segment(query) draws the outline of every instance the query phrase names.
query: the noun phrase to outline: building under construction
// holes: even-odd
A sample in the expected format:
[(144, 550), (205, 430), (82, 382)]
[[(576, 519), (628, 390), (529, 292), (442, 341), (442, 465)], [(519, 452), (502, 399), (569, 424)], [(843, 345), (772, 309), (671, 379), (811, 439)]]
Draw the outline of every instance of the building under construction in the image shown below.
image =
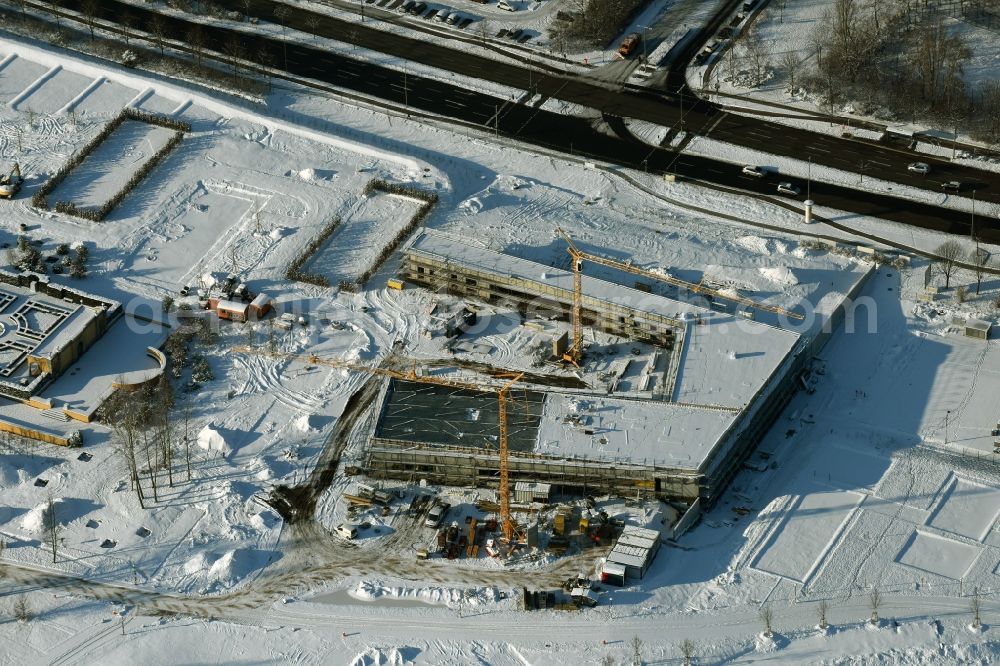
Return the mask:
[[(544, 482), (565, 491), (654, 497), (692, 502), (700, 498), (710, 503), (736, 473), (800, 384), (802, 375), (843, 314), (841, 302), (824, 304), (809, 332), (801, 334), (746, 319), (734, 313), (721, 312), (584, 276), (582, 286), (586, 322), (607, 332), (672, 348), (667, 390), (657, 400), (616, 397), (603, 392), (513, 389), (508, 417), (510, 481)], [(380, 418), (368, 450), (367, 467), (370, 475), (455, 485), (496, 486), (499, 467), (496, 396), (431, 385), (407, 386), (392, 381), (379, 408)], [(518, 309), (528, 318), (534, 313), (568, 313), (574, 296), (572, 272), (476, 247), (444, 235), (424, 231), (406, 251), (401, 271), (408, 283)], [(865, 273), (847, 296), (853, 296), (864, 282)]]

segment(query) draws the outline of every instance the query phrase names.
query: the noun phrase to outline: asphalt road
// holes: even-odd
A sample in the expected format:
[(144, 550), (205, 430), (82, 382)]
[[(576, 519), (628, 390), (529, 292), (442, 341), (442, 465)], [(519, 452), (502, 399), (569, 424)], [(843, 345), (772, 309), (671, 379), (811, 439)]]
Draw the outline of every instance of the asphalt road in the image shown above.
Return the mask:
[[(661, 94), (613, 91), (579, 78), (532, 74), (532, 85), (540, 93), (600, 110), (611, 123), (605, 122), (596, 111), (593, 118), (556, 114), (432, 79), (415, 76), (308, 46), (198, 23), (211, 50), (225, 54), (228, 45), (238, 41), (245, 57), (264, 54), (280, 70), (441, 116), (459, 119), (538, 146), (656, 173), (674, 171), (685, 176), (774, 195), (775, 183), (742, 177), (738, 166), (706, 158), (676, 153), (651, 147), (631, 137), (614, 118), (627, 117), (652, 119), (666, 125), (680, 120), (679, 108)], [(718, 112), (711, 104), (684, 105), (686, 127), (725, 141), (728, 134), (769, 153), (780, 153), (783, 145), (801, 157), (805, 146), (814, 145), (817, 165), (836, 158), (854, 159), (845, 147), (863, 155), (859, 159), (878, 160), (893, 166), (879, 168), (879, 177), (890, 178), (899, 169), (905, 181), (919, 182), (905, 172), (906, 159), (899, 152), (797, 130), (767, 122)], [(528, 69), (462, 53), (431, 43), (381, 32), (358, 24), (322, 17), (318, 32), (350, 26), (354, 40), (383, 52), (452, 69), (480, 78), (515, 85), (514, 78), (526, 83)], [(812, 183), (811, 196), (820, 205), (957, 234), (969, 234), (971, 217), (966, 213), (828, 184)], [(101, 19), (118, 22), (125, 13), (131, 15), (141, 29), (149, 29), (152, 10), (111, 0), (100, 2)], [(976, 231), (983, 240), (1000, 242), (1000, 220), (980, 216), (976, 218)], [(196, 23), (161, 14), (170, 35), (183, 40)], [(962, 167), (935, 165), (934, 178)], [(274, 4), (263, 0), (251, 0), (251, 13)], [(307, 12), (297, 9), (285, 20), (308, 20)], [(63, 7), (78, 9), (80, 2), (58, 0)], [(989, 201), (989, 189), (983, 186), (976, 198)], [(367, 36), (378, 44), (366, 44)]]

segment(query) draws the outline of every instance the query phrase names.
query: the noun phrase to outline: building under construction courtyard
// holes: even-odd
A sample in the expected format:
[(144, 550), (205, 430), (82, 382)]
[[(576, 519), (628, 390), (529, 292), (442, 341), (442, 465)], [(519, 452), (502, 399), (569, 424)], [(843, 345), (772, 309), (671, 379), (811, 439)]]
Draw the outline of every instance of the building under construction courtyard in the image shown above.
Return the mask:
[[(595, 392), (545, 389), (526, 393), (521, 407), (510, 407), (509, 480), (551, 483), (555, 490), (653, 497), (687, 502), (715, 500), (798, 388), (813, 359), (843, 316), (843, 296), (820, 303), (812, 327), (802, 334), (584, 276), (582, 287), (590, 321), (609, 333), (673, 346), (668, 388), (658, 400), (627, 398)], [(440, 386), (405, 387), (393, 382), (379, 407), (380, 418), (368, 449), (367, 472), (374, 476), (456, 485), (496, 486), (500, 460), (495, 446), (498, 429), (496, 393), (463, 392)], [(567, 313), (573, 297), (573, 276), (571, 272), (476, 247), (443, 235), (422, 232), (407, 250), (401, 271), (409, 282), (530, 313), (540, 298), (550, 309)], [(856, 274), (847, 297), (854, 297), (871, 271)], [(519, 389), (509, 395), (516, 404)]]

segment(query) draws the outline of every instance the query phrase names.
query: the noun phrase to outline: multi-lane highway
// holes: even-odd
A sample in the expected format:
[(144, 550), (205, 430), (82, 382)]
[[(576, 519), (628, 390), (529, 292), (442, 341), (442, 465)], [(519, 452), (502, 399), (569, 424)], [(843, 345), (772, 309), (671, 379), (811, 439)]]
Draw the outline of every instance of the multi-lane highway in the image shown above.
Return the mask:
[[(523, 89), (528, 87), (541, 98), (554, 97), (597, 110), (592, 118), (555, 113), (444, 82), (391, 69), (303, 44), (166, 15), (168, 33), (183, 41), (197, 23), (211, 50), (222, 53), (234, 38), (240, 41), (246, 54), (265, 54), (275, 66), (289, 73), (440, 116), (475, 124), (535, 145), (657, 173), (673, 172), (711, 182), (769, 194), (775, 193), (775, 182), (742, 177), (738, 166), (649, 146), (622, 131), (622, 124), (600, 120), (629, 117), (678, 127), (682, 121), (679, 100), (654, 92), (621, 91), (572, 75), (542, 74), (517, 64), (506, 63), (372, 28), (295, 8), (284, 20), (289, 26), (333, 37), (435, 67)], [(880, 163), (878, 177), (902, 183), (935, 187), (938, 179), (977, 181), (977, 200), (994, 201), (1000, 188), (1000, 175), (982, 173), (942, 161), (926, 159), (935, 168), (929, 178), (907, 173), (906, 166), (913, 156), (890, 148), (821, 135), (761, 120), (724, 113), (704, 101), (685, 104), (683, 122), (687, 130), (775, 154), (810, 157), (813, 162), (854, 171), (861, 161)], [(958, 234), (969, 234), (971, 219), (967, 213), (839, 186), (814, 182), (810, 191), (817, 204)], [(154, 10), (110, 0), (101, 1), (100, 18), (114, 23), (126, 12), (135, 17), (138, 27), (148, 31)], [(975, 229), (984, 240), (1000, 240), (1000, 221), (977, 215)], [(251, 0), (249, 12), (272, 20), (275, 3), (268, 0)], [(81, 2), (57, 0), (63, 7), (78, 10)], [(235, 10), (246, 11), (243, 1), (231, 1)]]

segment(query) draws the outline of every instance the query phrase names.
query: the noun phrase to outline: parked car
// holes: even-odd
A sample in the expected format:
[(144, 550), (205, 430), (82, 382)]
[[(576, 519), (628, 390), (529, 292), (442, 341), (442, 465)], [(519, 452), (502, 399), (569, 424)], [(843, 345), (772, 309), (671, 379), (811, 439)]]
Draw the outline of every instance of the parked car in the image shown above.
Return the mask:
[(907, 169), (911, 172), (920, 174), (925, 175), (929, 173), (931, 169), (929, 164), (922, 162), (913, 162), (908, 165)]
[(435, 502), (428, 513), (427, 517), (424, 524), (429, 527), (436, 528), (440, 525), (449, 507), (447, 504), (439, 502)]
[(942, 189), (947, 192), (952, 192), (956, 193), (961, 191), (962, 187), (962, 183), (959, 181), (948, 181), (941, 184)]
[(801, 192), (800, 188), (796, 185), (790, 182), (785, 181), (778, 183), (777, 190), (778, 193), (792, 196), (799, 196)]
[(453, 11), (448, 7), (441, 7), (433, 17), (435, 21), (440, 22), (444, 22)]
[(505, 0), (499, 0), (497, 6), (499, 9), (507, 11), (512, 12), (516, 11), (516, 8), (510, 4)]
[(768, 173), (762, 168), (758, 166), (752, 165), (744, 165), (742, 168), (742, 174), (750, 176), (757, 178), (764, 178)]
[(407, 0), (396, 10), (400, 13), (407, 13), (416, 5), (416, 0)]
[(427, 14), (422, 17), (427, 20), (435, 19), (441, 10), (436, 8), (432, 8)]
[(408, 11), (409, 14), (418, 16), (424, 12), (427, 8), (427, 4), (424, 2), (418, 2), (411, 7)]
[(447, 18), (446, 22), (450, 25), (454, 25), (456, 23), (460, 20), (461, 16), (458, 12), (452, 12)]

